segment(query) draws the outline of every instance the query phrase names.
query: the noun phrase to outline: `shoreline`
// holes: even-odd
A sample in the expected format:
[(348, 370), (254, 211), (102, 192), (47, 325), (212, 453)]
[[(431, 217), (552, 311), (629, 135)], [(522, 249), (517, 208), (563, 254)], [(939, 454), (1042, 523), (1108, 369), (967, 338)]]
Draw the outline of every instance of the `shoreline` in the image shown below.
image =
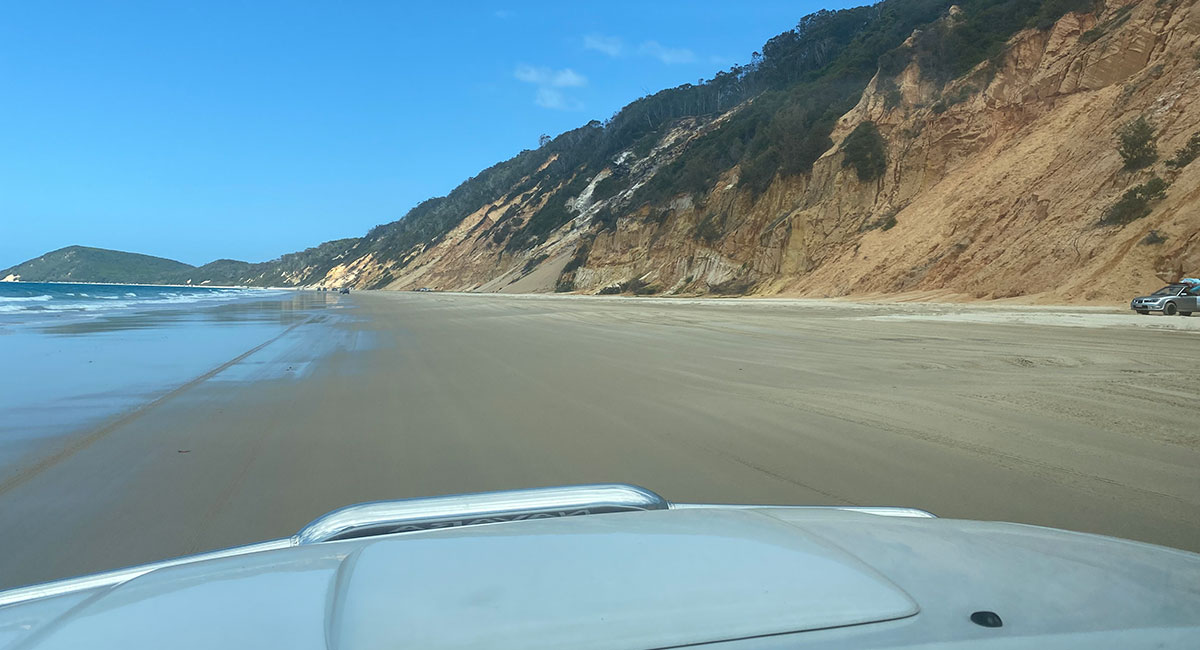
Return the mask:
[(35, 281), (13, 280), (0, 280), (0, 283), (13, 284), (42, 284), (65, 285), (107, 286), (124, 287), (184, 288), (240, 289), (255, 290), (294, 290), (298, 287), (261, 287), (245, 285), (222, 285), (200, 284), (177, 284), (117, 283), (68, 281)]
[[(569, 292), (559, 293), (547, 291), (541, 292), (515, 293), (435, 290), (427, 293), (457, 295), (588, 297), (611, 299), (625, 298), (641, 300), (786, 301), (846, 302), (868, 304), (990, 305), (1039, 307), (1046, 308), (1105, 308), (1120, 310), (1132, 298), (1117, 300), (1083, 300), (1065, 302), (1048, 297), (1046, 293), (997, 298), (977, 298), (947, 290), (933, 290), (887, 294), (859, 294), (839, 296), (810, 296), (790, 294), (754, 294), (732, 295), (703, 294), (649, 295), (642, 296), (619, 294), (606, 295)], [(0, 283), (23, 284), (71, 284), (127, 287), (131, 286), (185, 288), (307, 291), (316, 291), (320, 285), (262, 286), (242, 285), (114, 283), (69, 281), (46, 281), (0, 280)], [(412, 289), (352, 289), (356, 292), (403, 293), (420, 293)]]

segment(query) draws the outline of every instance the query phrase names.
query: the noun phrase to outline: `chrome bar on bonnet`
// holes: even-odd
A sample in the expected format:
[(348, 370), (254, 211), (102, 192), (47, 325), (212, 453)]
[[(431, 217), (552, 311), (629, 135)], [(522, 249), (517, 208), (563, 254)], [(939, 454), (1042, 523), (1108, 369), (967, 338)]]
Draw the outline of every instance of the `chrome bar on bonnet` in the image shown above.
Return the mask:
[(659, 495), (640, 487), (622, 484), (597, 484), (564, 487), (528, 489), (365, 503), (345, 507), (326, 514), (301, 529), (292, 539), (293, 544), (302, 545), (371, 536), (452, 527), (556, 517), (647, 510), (666, 510), (671, 505)]

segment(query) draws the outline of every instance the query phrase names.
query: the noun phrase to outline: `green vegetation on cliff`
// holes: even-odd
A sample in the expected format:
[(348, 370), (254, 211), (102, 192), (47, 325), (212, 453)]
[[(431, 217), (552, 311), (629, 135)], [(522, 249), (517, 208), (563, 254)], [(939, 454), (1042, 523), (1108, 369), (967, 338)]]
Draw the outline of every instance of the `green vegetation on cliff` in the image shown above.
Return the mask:
[(1125, 170), (1137, 170), (1151, 165), (1158, 159), (1157, 146), (1154, 128), (1144, 116), (1140, 116), (1118, 127), (1115, 133), (1118, 140), (1118, 151), (1124, 161)]
[(1153, 176), (1146, 182), (1135, 186), (1124, 192), (1120, 199), (1106, 209), (1100, 221), (1100, 225), (1121, 225), (1126, 224), (1149, 215), (1152, 209), (1152, 204), (1165, 197), (1168, 183), (1157, 176)]
[[(944, 84), (999, 53), (1007, 39), (1025, 26), (1047, 27), (1067, 11), (1092, 9), (1093, 0), (966, 0), (951, 14), (951, 2), (936, 0), (886, 0), (876, 5), (836, 11), (823, 11), (803, 18), (796, 28), (770, 39), (748, 65), (734, 67), (699, 86), (686, 85), (636, 101), (616, 116), (608, 129), (630, 110), (646, 116), (645, 124), (655, 125), (654, 116), (679, 117), (726, 109), (743, 100), (754, 99), (718, 129), (697, 140), (688, 150), (638, 191), (637, 202), (661, 205), (675, 194), (705, 192), (727, 171), (739, 165), (741, 186), (757, 196), (777, 177), (808, 173), (815, 161), (833, 145), (829, 136), (837, 119), (858, 101), (864, 88), (878, 70), (885, 82), (915, 60), (924, 75)], [(876, 161), (863, 161), (864, 167), (854, 164), (862, 179), (878, 174)], [(711, 102), (688, 101), (696, 96), (717, 98)], [(902, 45), (911, 34), (914, 38), (911, 46)]]
[(881, 177), (886, 169), (886, 145), (874, 122), (866, 121), (858, 125), (844, 140), (841, 146), (844, 156), (842, 163), (843, 167), (854, 167), (859, 179), (863, 181), (873, 180)]

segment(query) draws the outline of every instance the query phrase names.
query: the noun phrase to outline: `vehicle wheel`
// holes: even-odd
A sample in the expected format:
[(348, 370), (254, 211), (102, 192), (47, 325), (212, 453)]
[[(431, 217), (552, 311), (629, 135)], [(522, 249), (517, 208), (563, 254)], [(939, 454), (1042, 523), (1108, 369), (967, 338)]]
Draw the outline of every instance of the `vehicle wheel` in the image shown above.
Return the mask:
[(1136, 310), (1137, 313), (1141, 315), (1147, 315), (1149, 314), (1149, 310)]
[(1163, 311), (1164, 315), (1169, 316), (1173, 316), (1178, 313), (1178, 309), (1176, 304), (1172, 302), (1168, 302), (1164, 307)]

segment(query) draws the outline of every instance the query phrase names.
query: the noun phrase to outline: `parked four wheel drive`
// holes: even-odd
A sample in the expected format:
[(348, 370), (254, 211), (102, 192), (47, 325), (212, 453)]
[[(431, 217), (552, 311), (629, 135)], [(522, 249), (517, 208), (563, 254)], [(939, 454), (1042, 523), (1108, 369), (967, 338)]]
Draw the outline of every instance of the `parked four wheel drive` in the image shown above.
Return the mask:
[(1131, 309), (1136, 311), (1140, 314), (1147, 314), (1151, 311), (1161, 311), (1165, 315), (1173, 315), (1178, 314), (1189, 317), (1193, 312), (1200, 311), (1198, 303), (1200, 299), (1200, 284), (1178, 283), (1166, 286), (1150, 295), (1134, 298), (1131, 302)]

